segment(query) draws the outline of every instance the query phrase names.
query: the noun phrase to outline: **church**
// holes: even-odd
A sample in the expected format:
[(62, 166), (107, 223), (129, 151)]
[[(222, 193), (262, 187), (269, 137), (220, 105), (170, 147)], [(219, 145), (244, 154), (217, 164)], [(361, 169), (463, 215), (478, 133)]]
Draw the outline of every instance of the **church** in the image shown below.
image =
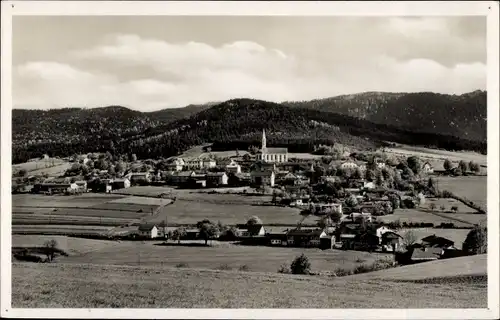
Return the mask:
[(265, 130), (263, 130), (262, 137), (262, 145), (261, 149), (257, 154), (257, 160), (264, 161), (262, 162), (280, 163), (287, 162), (288, 160), (288, 152), (287, 148), (268, 148), (266, 144), (266, 139)]

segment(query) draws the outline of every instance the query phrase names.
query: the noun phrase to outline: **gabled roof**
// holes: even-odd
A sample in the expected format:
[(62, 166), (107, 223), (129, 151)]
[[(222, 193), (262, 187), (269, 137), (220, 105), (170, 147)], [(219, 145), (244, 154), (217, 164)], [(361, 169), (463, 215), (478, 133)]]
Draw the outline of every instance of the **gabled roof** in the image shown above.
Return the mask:
[(208, 177), (221, 177), (227, 174), (224, 172), (210, 172), (205, 175)]
[(289, 236), (320, 236), (323, 232), (325, 230), (321, 229), (298, 229), (300, 230), (295, 229), (294, 230), (290, 230), (287, 234)]
[(138, 230), (141, 231), (150, 231), (155, 227), (157, 226), (154, 224), (141, 224), (140, 226), (139, 224)]
[(177, 171), (179, 172), (174, 172), (173, 171), (172, 176), (185, 177), (189, 177), (193, 175), (195, 173), (192, 171)]
[(414, 248), (411, 256), (411, 260), (435, 260), (439, 259), (440, 255), (441, 255), (442, 249), (438, 248), (423, 248), (425, 249), (418, 248)]
[(428, 244), (432, 247), (447, 247), (452, 246), (454, 245), (454, 241), (441, 237), (439, 237), (435, 235), (431, 235), (424, 238), (421, 241)]

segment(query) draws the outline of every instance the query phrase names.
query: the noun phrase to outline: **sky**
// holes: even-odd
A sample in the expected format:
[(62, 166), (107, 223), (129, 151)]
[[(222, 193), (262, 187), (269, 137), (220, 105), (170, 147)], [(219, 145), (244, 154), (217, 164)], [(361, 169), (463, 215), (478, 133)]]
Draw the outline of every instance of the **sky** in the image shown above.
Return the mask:
[(367, 91), (410, 92), (430, 91), (439, 93), (460, 94), (476, 90), (486, 90), (486, 18), (474, 16), (452, 17), (379, 17), (187, 16), (13, 16), (13, 108), (43, 109), (69, 107), (100, 107), (110, 105), (119, 105), (142, 111), (149, 111), (244, 97), (278, 102), (316, 99)]

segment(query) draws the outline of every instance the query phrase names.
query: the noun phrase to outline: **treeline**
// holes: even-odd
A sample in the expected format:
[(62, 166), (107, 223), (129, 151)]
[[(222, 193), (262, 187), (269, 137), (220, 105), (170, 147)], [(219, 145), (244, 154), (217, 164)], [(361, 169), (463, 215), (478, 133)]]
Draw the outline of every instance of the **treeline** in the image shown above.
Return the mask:
[[(250, 99), (233, 99), (196, 113), (187, 118), (182, 118), (169, 123), (149, 123), (138, 119), (127, 123), (126, 108), (113, 107), (117, 116), (115, 121), (110, 116), (101, 122), (89, 122), (81, 128), (80, 135), (74, 139), (64, 138), (64, 125), (58, 138), (45, 142), (28, 144), (20, 142), (13, 144), (13, 163), (19, 163), (46, 153), (52, 156), (67, 156), (81, 153), (110, 151), (114, 154), (135, 154), (140, 158), (153, 158), (175, 156), (194, 146), (209, 142), (214, 143), (213, 150), (223, 150), (234, 149), (247, 150), (249, 146), (260, 146), (260, 137), (262, 130), (266, 130), (269, 146), (288, 147), (290, 152), (313, 152), (315, 144), (330, 145), (337, 143), (365, 148), (372, 148), (381, 145), (382, 141), (392, 141), (411, 145), (432, 146), (448, 150), (470, 150), (486, 153), (486, 141), (470, 140), (448, 135), (416, 132), (392, 125), (376, 123), (350, 116), (304, 108), (290, 108), (280, 104)], [(140, 123), (143, 125), (124, 129), (130, 123)], [(107, 131), (106, 127), (114, 127)]]

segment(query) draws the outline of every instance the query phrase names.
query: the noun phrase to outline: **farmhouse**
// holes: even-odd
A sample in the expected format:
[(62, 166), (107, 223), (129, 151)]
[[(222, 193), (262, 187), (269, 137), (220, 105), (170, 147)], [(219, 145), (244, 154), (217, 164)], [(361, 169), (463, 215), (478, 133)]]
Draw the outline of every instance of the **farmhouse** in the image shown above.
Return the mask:
[(273, 187), (275, 184), (275, 175), (274, 171), (267, 170), (265, 171), (252, 171), (251, 174), (251, 180), (252, 184), (259, 186), (269, 186)]
[(157, 226), (153, 224), (140, 224), (138, 228), (138, 235), (143, 238), (147, 238), (152, 239), (157, 238), (159, 235), (159, 231)]
[(35, 184), (33, 188), (33, 192), (38, 193), (42, 192), (55, 193), (59, 193), (72, 192), (77, 191), (78, 187), (76, 183), (55, 183), (49, 182), (47, 183)]
[(342, 169), (354, 169), (358, 168), (358, 164), (351, 160), (348, 160), (344, 162), (340, 165), (341, 170)]
[(79, 181), (75, 181), (75, 183), (77, 186), (78, 187), (78, 191), (85, 192), (87, 191), (87, 181), (81, 180)]
[(130, 179), (131, 185), (144, 184), (150, 183), (151, 179), (151, 174), (148, 172), (142, 172), (138, 173), (132, 173), (128, 175), (128, 176), (129, 181)]
[(225, 166), (227, 172), (237, 174), (241, 173), (241, 166), (233, 160), (232, 159), (230, 163)]
[(263, 129), (262, 140), (262, 146), (261, 150), (257, 153), (257, 160), (261, 160), (266, 162), (279, 163), (287, 162), (288, 160), (288, 149), (286, 148), (267, 148), (266, 141), (265, 131)]
[(381, 240), (382, 250), (385, 251), (390, 251), (394, 252), (399, 250), (401, 248), (402, 244), (402, 237), (398, 234), (392, 231), (387, 231), (382, 234)]
[(207, 185), (215, 186), (226, 185), (228, 184), (228, 177), (226, 173), (224, 172), (218, 172), (212, 173), (214, 172), (210, 172), (206, 174), (206, 179)]
[(267, 233), (266, 236), (268, 238), (270, 246), (286, 246), (288, 245), (287, 236), (286, 232), (279, 232), (277, 233)]
[(424, 172), (425, 173), (429, 174), (434, 172), (434, 168), (433, 167), (429, 162), (425, 162), (422, 167), (422, 168)]
[(415, 247), (410, 250), (411, 254), (410, 259), (411, 263), (416, 263), (430, 261), (437, 260), (439, 259), (441, 255), (443, 250), (440, 248), (421, 248)]
[(166, 166), (169, 170), (174, 171), (180, 171), (184, 168), (183, 167), (185, 164), (184, 160), (181, 158), (172, 158), (169, 163), (168, 162)]
[(169, 182), (175, 185), (179, 185), (187, 183), (189, 179), (195, 175), (195, 172), (193, 171), (179, 171), (177, 172), (173, 172), (169, 177)]
[(198, 158), (188, 158), (184, 160), (185, 164), (186, 167), (190, 169), (199, 169), (203, 168), (203, 163), (202, 159)]
[(201, 169), (202, 168), (208, 169), (216, 167), (217, 164), (215, 160), (207, 158), (205, 159), (203, 159), (201, 165), (202, 165)]
[(287, 238), (288, 246), (305, 247), (319, 247), (321, 242), (321, 237), (326, 237), (325, 231), (319, 228), (315, 229), (296, 229), (292, 230), (287, 233)]
[(426, 247), (441, 248), (450, 248), (454, 246), (454, 241), (447, 239), (448, 238), (439, 237), (435, 235), (431, 235), (421, 239), (421, 241), (422, 245)]
[(253, 237), (260, 237), (265, 236), (265, 230), (263, 225), (258, 224), (254, 225), (240, 224), (237, 227), (236, 232), (236, 236), (240, 238)]
[(113, 180), (112, 185), (112, 189), (117, 190), (115, 189), (120, 189), (129, 188), (131, 185), (130, 180), (126, 178), (122, 178), (124, 179), (117, 179)]

